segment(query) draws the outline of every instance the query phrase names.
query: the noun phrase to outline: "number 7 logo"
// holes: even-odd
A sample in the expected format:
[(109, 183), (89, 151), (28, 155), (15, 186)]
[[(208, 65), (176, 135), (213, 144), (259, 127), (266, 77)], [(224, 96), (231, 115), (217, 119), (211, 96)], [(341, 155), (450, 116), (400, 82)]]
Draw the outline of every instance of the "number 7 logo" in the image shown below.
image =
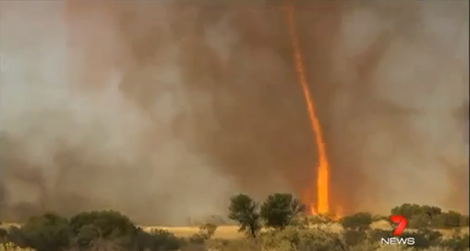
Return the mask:
[(407, 225), (407, 221), (405, 217), (400, 215), (391, 215), (390, 218), (391, 222), (397, 225), (392, 234), (394, 235), (392, 236), (400, 236), (404, 231)]

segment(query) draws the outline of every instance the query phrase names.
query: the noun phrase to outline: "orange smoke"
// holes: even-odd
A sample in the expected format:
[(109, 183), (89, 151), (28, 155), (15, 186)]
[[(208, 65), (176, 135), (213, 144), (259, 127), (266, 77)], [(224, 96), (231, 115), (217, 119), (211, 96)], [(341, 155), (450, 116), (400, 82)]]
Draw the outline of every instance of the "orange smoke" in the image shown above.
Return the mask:
[(291, 39), (294, 53), (294, 58), (295, 68), (297, 73), (298, 81), (301, 86), (306, 101), (308, 114), (312, 130), (314, 134), (319, 158), (319, 163), (317, 170), (317, 207), (316, 211), (312, 200), (312, 196), (307, 196), (312, 192), (310, 191), (306, 192), (309, 194), (303, 196), (304, 203), (310, 207), (310, 213), (313, 214), (315, 213), (326, 214), (330, 212), (329, 203), (329, 164), (326, 153), (326, 149), (319, 120), (316, 115), (316, 111), (312, 100), (306, 77), (298, 35), (297, 35), (294, 17), (294, 5), (284, 7), (286, 14), (286, 18), (289, 30), (289, 35)]

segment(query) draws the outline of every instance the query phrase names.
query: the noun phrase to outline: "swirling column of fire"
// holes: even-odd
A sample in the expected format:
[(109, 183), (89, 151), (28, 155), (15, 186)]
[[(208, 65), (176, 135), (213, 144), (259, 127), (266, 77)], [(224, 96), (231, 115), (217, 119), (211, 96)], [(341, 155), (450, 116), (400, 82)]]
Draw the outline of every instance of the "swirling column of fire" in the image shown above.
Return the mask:
[[(315, 142), (317, 148), (319, 161), (317, 169), (317, 205), (316, 212), (322, 214), (329, 213), (329, 163), (327, 158), (326, 149), (320, 124), (310, 92), (308, 85), (298, 35), (296, 29), (295, 16), (294, 18), (295, 11), (293, 3), (287, 0), (288, 4), (284, 6), (284, 10), (291, 40), (293, 48), (295, 69), (297, 74), (298, 80), (303, 92), (306, 102), (309, 119), (311, 123), (311, 128), (314, 134)], [(311, 215), (315, 213), (315, 209), (311, 198), (307, 198), (308, 201), (302, 201), (311, 207), (310, 208)]]

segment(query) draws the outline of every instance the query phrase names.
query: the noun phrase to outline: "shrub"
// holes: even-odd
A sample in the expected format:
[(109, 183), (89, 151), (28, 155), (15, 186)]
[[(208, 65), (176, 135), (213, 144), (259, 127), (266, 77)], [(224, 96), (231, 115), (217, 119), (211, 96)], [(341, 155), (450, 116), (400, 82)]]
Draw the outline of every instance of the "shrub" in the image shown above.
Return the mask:
[(262, 250), (260, 246), (260, 241), (256, 239), (251, 238), (248, 238), (244, 239), (236, 239), (232, 240), (216, 239), (211, 240), (207, 242), (207, 250), (222, 251), (257, 251)]
[(438, 207), (423, 205), (405, 203), (400, 206), (395, 207), (391, 210), (391, 214), (394, 215), (403, 215), (405, 218), (410, 219), (414, 217), (412, 216), (429, 216), (432, 218), (435, 216), (442, 214), (442, 210)]
[(362, 243), (367, 240), (367, 234), (365, 230), (359, 229), (358, 230), (352, 229), (345, 229), (343, 232), (343, 238), (345, 243), (349, 246), (356, 246)]
[(0, 243), (4, 243), (7, 242), (7, 238), (8, 232), (6, 229), (2, 228), (0, 228)]
[(133, 222), (127, 217), (115, 211), (94, 211), (90, 212), (83, 212), (76, 215), (71, 218), (70, 222), (70, 226), (74, 234), (77, 235), (82, 231), (95, 232), (103, 239), (114, 239), (132, 236), (135, 234), (137, 229)]
[(469, 220), (468, 216), (459, 213), (455, 211), (444, 212), (438, 207), (425, 205), (411, 204), (406, 203), (402, 205), (395, 207), (391, 210), (391, 213), (405, 216), (409, 221), (408, 228), (424, 228), (428, 227), (435, 228), (451, 228), (464, 227), (469, 225)]
[(78, 232), (76, 236), (76, 240), (77, 244), (81, 249), (90, 247), (92, 243), (96, 242), (101, 240), (101, 233), (100, 229), (93, 225), (89, 224), (81, 227)]
[(7, 231), (7, 238), (6, 236), (7, 241), (13, 244), (13, 246), (21, 248), (26, 248), (28, 247), (25, 233), (21, 231), (21, 229), (15, 226), (11, 226)]
[(257, 250), (268, 250), (291, 251), (303, 250), (314, 251), (329, 251), (340, 250), (345, 247), (345, 246), (341, 239), (340, 235), (316, 229), (297, 229), (292, 227), (288, 227), (283, 231), (275, 230), (264, 233), (260, 237), (260, 248)]
[(71, 237), (71, 233), (68, 220), (52, 213), (47, 213), (41, 216), (30, 218), (19, 230), (16, 234), (21, 237), (23, 242), (27, 247), (35, 249), (37, 251), (61, 251), (65, 248), (69, 247)]
[(446, 229), (454, 228), (458, 228), (466, 226), (468, 226), (468, 216), (465, 216), (457, 212), (453, 211), (448, 211), (450, 212), (443, 213), (433, 218), (432, 222), (432, 226), (438, 228), (448, 228)]
[(202, 238), (206, 240), (211, 238), (215, 233), (217, 229), (217, 225), (209, 223), (207, 223), (199, 227), (199, 233), (198, 233)]
[(332, 219), (327, 217), (323, 215), (312, 215), (314, 216), (310, 216), (306, 219), (308, 219), (308, 223), (312, 225), (319, 225), (332, 223)]
[(463, 251), (468, 250), (470, 244), (469, 243), (469, 236), (470, 235), (466, 234), (462, 236), (455, 236), (451, 238), (441, 241), (440, 246), (441, 246), (453, 251)]
[(371, 242), (376, 242), (382, 238), (386, 238), (391, 237), (391, 232), (390, 230), (376, 229), (372, 229), (367, 232), (367, 239)]
[(364, 231), (369, 229), (373, 221), (373, 216), (369, 213), (361, 212), (353, 215), (347, 216), (341, 218), (340, 223), (344, 229), (359, 231)]
[(442, 235), (440, 232), (429, 229), (419, 229), (419, 230), (412, 233), (408, 232), (405, 232), (401, 237), (405, 238), (410, 237), (414, 237), (415, 239), (415, 243), (414, 248), (419, 249), (423, 249), (439, 245), (440, 241), (441, 241)]
[(146, 232), (141, 229), (138, 229), (132, 241), (133, 243), (133, 249), (141, 251), (141, 250), (152, 251), (168, 251), (177, 250), (181, 248), (182, 240), (174, 236), (174, 234), (164, 230), (153, 230), (150, 232)]

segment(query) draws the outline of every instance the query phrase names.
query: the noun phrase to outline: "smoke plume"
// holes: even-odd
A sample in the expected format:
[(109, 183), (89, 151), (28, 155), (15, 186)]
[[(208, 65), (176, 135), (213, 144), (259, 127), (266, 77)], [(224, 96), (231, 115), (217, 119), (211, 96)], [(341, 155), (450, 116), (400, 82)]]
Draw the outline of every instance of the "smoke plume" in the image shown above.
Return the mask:
[[(2, 213), (13, 219), (46, 210), (70, 214), (80, 210), (110, 208), (119, 210), (139, 222), (150, 224), (184, 224), (187, 218), (226, 214), (227, 200), (232, 193), (247, 192), (258, 198), (275, 191), (299, 192), (306, 187), (314, 189), (316, 160), (313, 138), (301, 90), (296, 82), (291, 45), (281, 9), (281, 1), (240, 2), (222, 1), (177, 2), (173, 1), (1, 1), (0, 30), (1, 76), (0, 106), (1, 138), (1, 177)], [(433, 204), (447, 209), (468, 210), (468, 1), (378, 1), (298, 2), (296, 18), (311, 90), (322, 123), (331, 164), (333, 208), (341, 206), (346, 213), (361, 210), (386, 213), (390, 207), (406, 202)]]

